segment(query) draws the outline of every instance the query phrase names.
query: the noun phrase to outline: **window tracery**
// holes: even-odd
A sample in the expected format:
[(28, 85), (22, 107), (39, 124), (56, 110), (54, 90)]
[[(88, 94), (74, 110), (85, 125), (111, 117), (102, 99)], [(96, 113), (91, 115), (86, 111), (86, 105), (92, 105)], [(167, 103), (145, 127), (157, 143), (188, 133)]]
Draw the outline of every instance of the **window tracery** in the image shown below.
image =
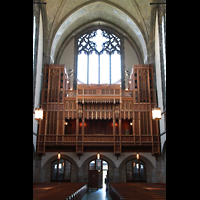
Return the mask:
[(77, 67), (77, 78), (79, 83), (92, 84), (90, 83), (99, 84), (107, 84), (120, 83), (121, 79), (121, 39), (114, 34), (108, 32), (104, 30), (99, 29), (88, 33), (83, 34), (78, 40), (78, 44)]
[(80, 53), (83, 51), (88, 54), (90, 54), (94, 51), (101, 54), (105, 51), (112, 54), (116, 51), (118, 53), (120, 53), (121, 45), (120, 37), (119, 39), (115, 34), (111, 33), (98, 29), (99, 30), (93, 31), (90, 33), (85, 34), (78, 39), (78, 53)]

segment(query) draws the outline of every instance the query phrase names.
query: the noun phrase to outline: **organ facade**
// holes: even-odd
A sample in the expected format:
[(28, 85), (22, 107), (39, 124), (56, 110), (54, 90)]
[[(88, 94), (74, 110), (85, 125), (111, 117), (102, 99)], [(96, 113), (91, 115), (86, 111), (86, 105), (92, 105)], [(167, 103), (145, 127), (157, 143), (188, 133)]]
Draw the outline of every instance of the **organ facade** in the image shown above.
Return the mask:
[(45, 155), (46, 152), (76, 152), (78, 158), (86, 152), (111, 152), (118, 157), (124, 152), (151, 152), (153, 156), (160, 155), (160, 141), (158, 121), (152, 120), (152, 109), (155, 107), (156, 97), (154, 90), (153, 73), (153, 66), (149, 64), (145, 65), (143, 64), (133, 65), (131, 73), (129, 77), (129, 85), (125, 90), (121, 90), (121, 84), (77, 84), (77, 89), (70, 88), (70, 83), (68, 75), (66, 71), (65, 65), (59, 64), (46, 64), (45, 68), (43, 90), (42, 88), (41, 106), (44, 111), (43, 120), (39, 122), (39, 128), (37, 140), (37, 155)]

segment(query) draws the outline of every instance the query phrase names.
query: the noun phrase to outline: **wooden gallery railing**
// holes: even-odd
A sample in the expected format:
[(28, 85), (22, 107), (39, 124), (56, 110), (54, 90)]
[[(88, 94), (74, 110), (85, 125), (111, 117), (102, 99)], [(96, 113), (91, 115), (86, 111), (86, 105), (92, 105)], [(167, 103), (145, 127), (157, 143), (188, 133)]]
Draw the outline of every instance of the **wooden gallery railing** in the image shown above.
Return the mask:
[[(43, 151), (43, 146), (52, 146), (56, 145), (59, 146), (61, 145), (66, 146), (68, 145), (73, 146), (77, 146), (81, 145), (86, 146), (114, 146), (115, 153), (117, 154), (117, 151), (120, 155), (121, 151), (121, 147), (124, 146), (137, 146), (156, 147), (161, 144), (160, 143), (159, 136), (154, 136), (150, 135), (146, 136), (142, 135), (104, 135), (100, 134), (96, 135), (92, 134), (82, 135), (77, 134), (61, 135), (42, 135), (42, 134), (38, 136), (38, 142), (40, 149), (38, 150)], [(156, 150), (152, 148), (152, 154), (154, 150), (154, 154)]]

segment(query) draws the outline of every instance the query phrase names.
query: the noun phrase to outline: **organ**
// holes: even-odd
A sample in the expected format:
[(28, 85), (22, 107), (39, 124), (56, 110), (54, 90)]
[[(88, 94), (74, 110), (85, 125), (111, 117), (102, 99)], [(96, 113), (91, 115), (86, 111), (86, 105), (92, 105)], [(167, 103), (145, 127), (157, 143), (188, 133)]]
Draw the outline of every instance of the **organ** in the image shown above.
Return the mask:
[(160, 140), (158, 122), (153, 120), (151, 111), (154, 106), (155, 99), (153, 77), (153, 66), (149, 64), (145, 64), (133, 65), (129, 80), (129, 88), (122, 90), (120, 84), (77, 84), (77, 90), (70, 89), (70, 84), (65, 65), (59, 64), (45, 64), (44, 82), (42, 91), (41, 106), (44, 111), (43, 121), (39, 121), (39, 127), (37, 139), (37, 154), (42, 155), (50, 151), (64, 151), (75, 152), (79, 156), (90, 151), (100, 152), (104, 151), (108, 152), (112, 152), (118, 157), (123, 152), (150, 152), (155, 156), (160, 155)]

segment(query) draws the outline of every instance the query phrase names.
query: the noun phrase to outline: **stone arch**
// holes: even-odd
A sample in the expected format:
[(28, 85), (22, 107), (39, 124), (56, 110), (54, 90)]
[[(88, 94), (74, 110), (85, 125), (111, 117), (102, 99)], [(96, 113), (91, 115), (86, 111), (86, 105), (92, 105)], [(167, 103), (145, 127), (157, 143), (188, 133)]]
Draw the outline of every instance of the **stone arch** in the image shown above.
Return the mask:
[(78, 29), (82, 24), (86, 24), (90, 21), (94, 21), (99, 19), (108, 20), (112, 23), (116, 25), (117, 23), (121, 28), (122, 30), (126, 30), (133, 39), (139, 48), (143, 58), (143, 61), (146, 62), (147, 60), (147, 47), (145, 39), (146, 38), (139, 24), (127, 13), (120, 8), (113, 4), (106, 2), (97, 1), (85, 4), (64, 17), (55, 30), (52, 36), (50, 52), (50, 63), (54, 63), (56, 57), (59, 49), (63, 42), (73, 31)]
[[(74, 39), (74, 56), (73, 65), (71, 66), (73, 69), (73, 75), (74, 73), (72, 80), (73, 84), (73, 88), (76, 89), (77, 68), (77, 41), (79, 37), (85, 33), (89, 32), (91, 30), (101, 29), (106, 30), (113, 33), (119, 37), (121, 38), (121, 51), (122, 65), (121, 76), (122, 80), (125, 80), (125, 70), (131, 71), (132, 69), (132, 65), (129, 66), (125, 65), (125, 50), (124, 39), (126, 39), (134, 50), (137, 56), (139, 63), (143, 63), (143, 58), (141, 50), (134, 40), (132, 38), (127, 32), (117, 25), (114, 24), (106, 20), (100, 19), (96, 20), (95, 18), (95, 20), (87, 22), (86, 24), (82, 24), (81, 26), (74, 30), (67, 36), (59, 47), (56, 55), (55, 56), (55, 63), (60, 63), (60, 60), (64, 50), (70, 42), (70, 41)], [(122, 88), (125, 89), (125, 85), (122, 81)], [(68, 71), (69, 70), (68, 66), (66, 66)]]
[[(104, 160), (110, 164), (108, 165), (113, 165), (111, 166), (116, 167), (115, 163), (108, 157), (104, 155), (101, 153), (100, 155), (100, 159)], [(91, 161), (95, 159), (96, 159), (97, 155), (95, 154), (93, 155), (88, 158), (83, 162), (81, 167), (85, 166), (86, 165)]]
[(35, 154), (34, 143), (33, 145), (33, 160), (35, 156)]
[(166, 140), (165, 140), (161, 153), (161, 159), (162, 165), (164, 169), (165, 173), (166, 173)]
[(161, 150), (162, 154), (166, 154), (166, 139), (163, 145), (162, 152)]
[[(81, 166), (79, 170), (79, 176), (78, 174), (79, 180), (79, 182), (88, 182), (88, 165), (90, 161), (91, 163), (91, 161), (96, 159), (96, 154), (95, 154), (91, 156), (84, 161)], [(117, 169), (115, 163), (108, 157), (102, 154), (100, 154), (100, 159), (105, 160), (108, 164), (109, 166), (108, 171), (110, 182), (116, 182), (118, 181), (116, 176), (118, 175), (116, 175)]]
[(82, 25), (76, 29), (68, 35), (60, 46), (56, 55), (55, 59), (55, 63), (59, 63), (63, 52), (66, 47), (73, 38), (81, 33), (88, 31), (89, 29), (93, 29), (97, 27), (100, 28), (105, 28), (110, 29), (110, 31), (116, 32), (127, 39), (130, 44), (135, 51), (137, 56), (140, 63), (143, 63), (143, 59), (142, 54), (138, 46), (134, 40), (132, 38), (126, 31), (127, 30), (122, 30), (119, 26), (107, 21), (108, 20), (99, 19), (98, 20), (92, 21), (87, 22), (87, 23)]
[[(56, 160), (57, 160), (57, 155), (53, 155), (55, 156), (50, 157), (44, 164), (42, 168), (42, 182), (50, 182), (51, 172), (51, 163)], [(59, 159), (64, 159), (68, 160), (71, 164), (71, 182), (77, 182), (78, 178), (78, 166), (76, 162), (69, 156), (61, 153), (61, 158)]]
[[(143, 161), (144, 163), (145, 161), (146, 167), (146, 172), (147, 178), (146, 176), (147, 182), (153, 183), (151, 182), (156, 182), (156, 169), (152, 163), (149, 159), (142, 155), (141, 154), (139, 159)], [(136, 159), (136, 154), (129, 156), (122, 161), (119, 167), (119, 182), (126, 182), (126, 163), (131, 160), (134, 159)]]

